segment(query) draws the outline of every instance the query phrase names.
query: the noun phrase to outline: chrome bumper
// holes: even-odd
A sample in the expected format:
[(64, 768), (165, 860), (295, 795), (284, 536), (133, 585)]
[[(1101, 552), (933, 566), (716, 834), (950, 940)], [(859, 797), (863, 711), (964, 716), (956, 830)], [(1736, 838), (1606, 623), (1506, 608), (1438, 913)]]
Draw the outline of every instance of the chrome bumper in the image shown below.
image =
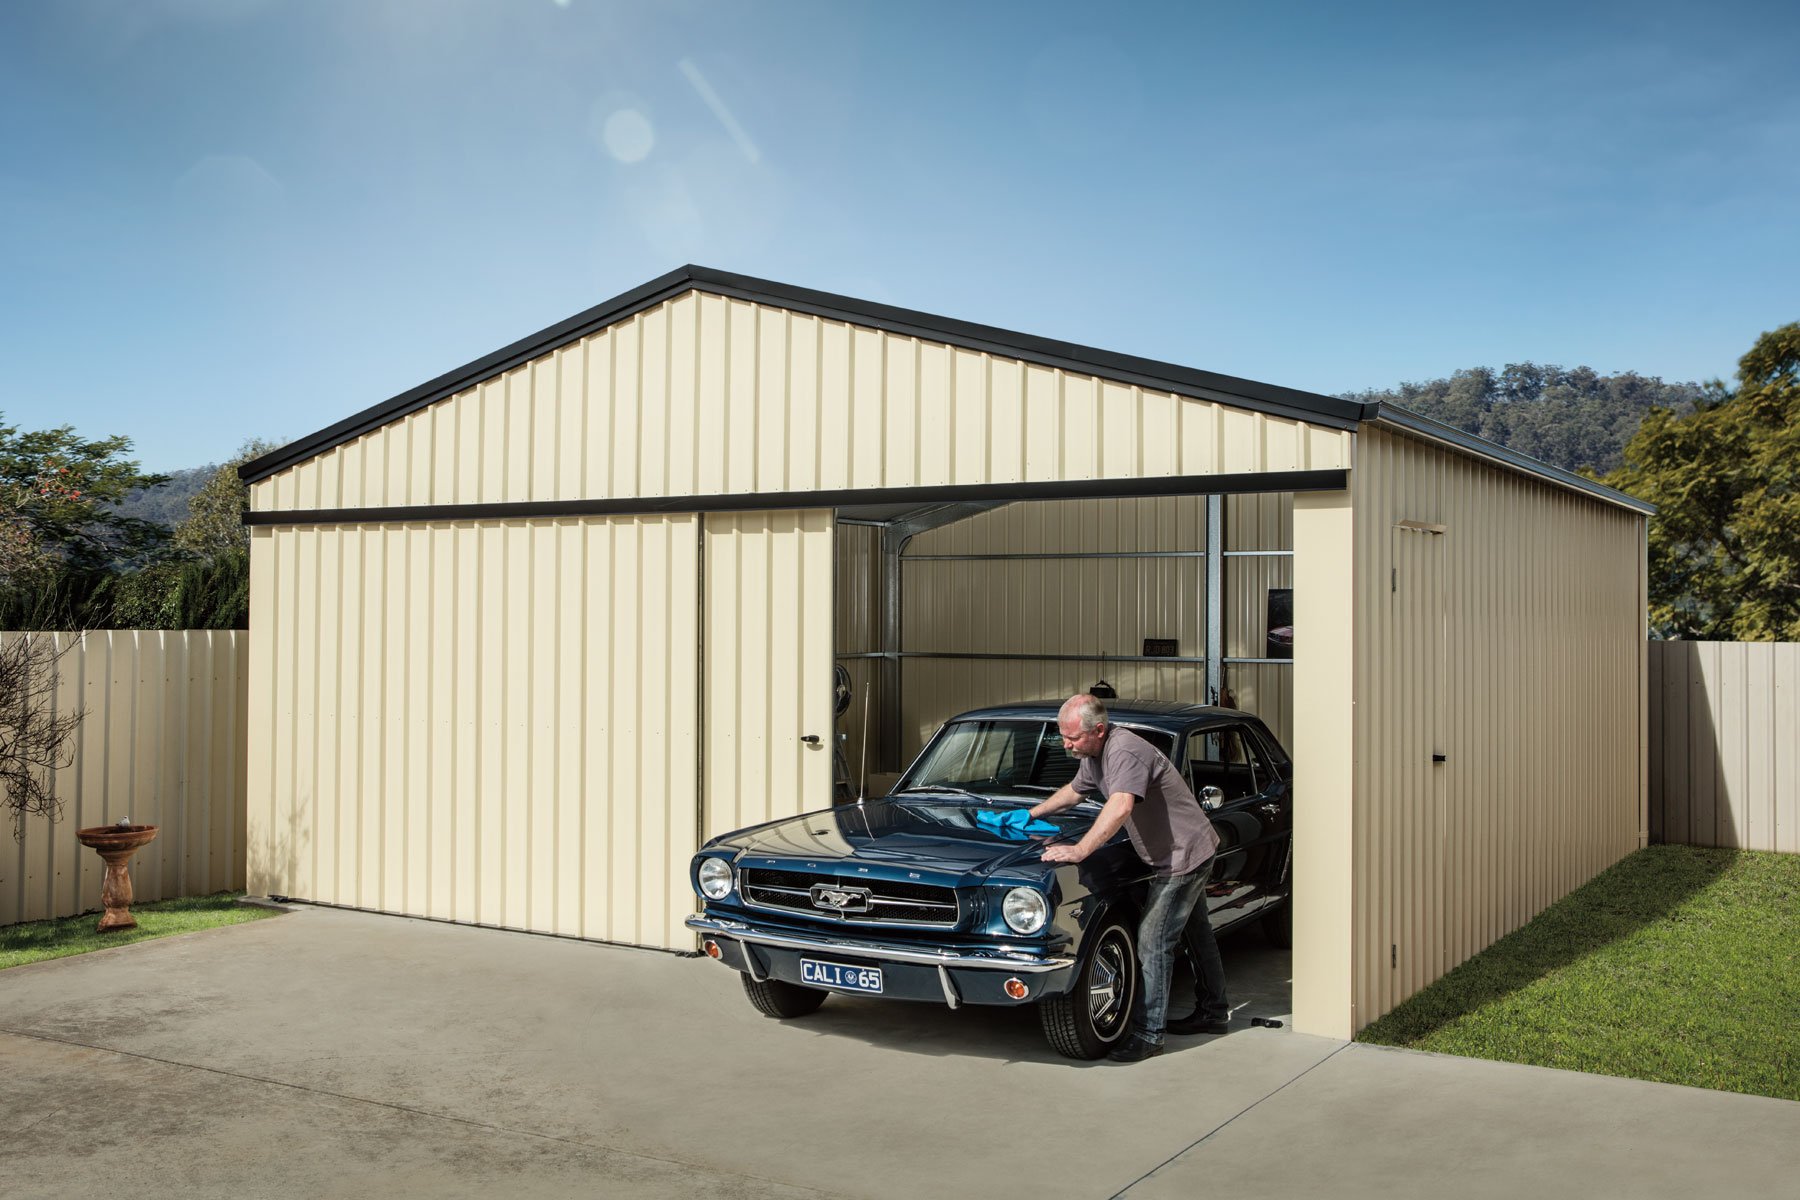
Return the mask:
[(1001, 970), (1019, 974), (1045, 973), (1071, 967), (1076, 960), (1071, 957), (1045, 957), (1018, 951), (953, 952), (904, 949), (885, 944), (822, 936), (761, 931), (741, 922), (723, 918), (694, 915), (686, 919), (685, 926), (698, 932), (752, 944), (788, 949), (857, 955), (928, 966)]

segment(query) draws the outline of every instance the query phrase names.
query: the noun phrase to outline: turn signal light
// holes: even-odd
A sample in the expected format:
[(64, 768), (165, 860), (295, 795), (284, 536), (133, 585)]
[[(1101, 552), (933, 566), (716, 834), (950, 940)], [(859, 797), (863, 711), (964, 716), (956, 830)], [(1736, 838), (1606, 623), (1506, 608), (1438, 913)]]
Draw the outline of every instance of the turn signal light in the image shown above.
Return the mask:
[(704, 944), (704, 951), (710, 958), (717, 959), (721, 959), (721, 951), (717, 942), (712, 940), (707, 940)]
[(1028, 996), (1029, 990), (1026, 984), (1016, 977), (1007, 979), (1003, 986), (1005, 993), (1014, 1000), (1023, 1000)]

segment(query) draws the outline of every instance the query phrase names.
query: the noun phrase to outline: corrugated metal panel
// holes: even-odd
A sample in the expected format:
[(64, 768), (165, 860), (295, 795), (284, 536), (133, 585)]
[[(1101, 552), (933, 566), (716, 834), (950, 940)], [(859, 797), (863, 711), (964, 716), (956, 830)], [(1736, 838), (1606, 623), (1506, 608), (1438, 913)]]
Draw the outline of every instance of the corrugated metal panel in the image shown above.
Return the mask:
[(1347, 468), (1351, 433), (1140, 388), (739, 300), (690, 292), (261, 481), (250, 489), (254, 508), (268, 510), (646, 497)]
[(1639, 846), (1644, 775), (1639, 731), (1644, 600), (1639, 539), (1642, 517), (1408, 438), (1365, 428), (1352, 478), (1356, 547), (1354, 822), (1355, 921), (1354, 1024), (1358, 1029)]
[(838, 719), (837, 732), (843, 735), (852, 793), (861, 794), (866, 773), (878, 765), (881, 732), (885, 727), (879, 684), (885, 665), (881, 659), (850, 657), (882, 650), (882, 601), (885, 584), (885, 564), (882, 552), (882, 532), (878, 527), (846, 524), (837, 526), (835, 655), (852, 677), (851, 707)]
[(134, 896), (140, 902), (244, 887), (244, 750), (246, 730), (246, 634), (238, 631), (92, 631), (85, 633), (0, 634), (0, 646), (24, 637), (44, 638), (68, 650), (59, 663), (54, 706), (58, 714), (87, 709), (72, 744), (73, 762), (55, 773), (54, 790), (65, 806), (59, 823), (38, 817), (25, 822), (22, 840), (0, 842), (0, 925), (74, 915), (99, 908), (104, 863), (75, 840), (75, 830), (129, 817), (133, 823), (159, 825), (159, 836), (134, 857), (131, 868)]
[(1653, 841), (1800, 853), (1800, 644), (1654, 641), (1648, 644), (1651, 694), (1650, 833)]
[(691, 941), (680, 923), (693, 908), (685, 868), (698, 839), (698, 519), (682, 516), (256, 529), (252, 545), (252, 594), (249, 876), (251, 891), (383, 911), (655, 946), (684, 947)]
[(831, 804), (833, 714), (832, 695), (834, 518), (829, 510), (708, 514), (705, 519), (705, 837)]
[[(1204, 558), (1001, 558), (933, 559), (938, 555), (1059, 555), (1188, 553), (1205, 550), (1204, 496), (1120, 500), (1020, 502), (915, 537), (903, 558), (903, 649), (910, 653), (940, 653), (1140, 655), (1146, 638), (1175, 638), (1181, 657), (1205, 654)], [(1086, 662), (909, 658), (903, 662), (903, 756), (910, 759), (945, 718), (968, 708), (1023, 699), (1058, 699), (1104, 678), (1124, 697), (1205, 703), (1205, 670), (1199, 664), (1102, 662), (1098, 657)], [(1227, 655), (1262, 657), (1268, 587), (1292, 585), (1290, 557), (1226, 559)], [(1227, 506), (1227, 548), (1235, 550), (1281, 550), (1291, 545), (1292, 496), (1230, 497)], [(1232, 663), (1225, 676), (1237, 704), (1260, 714), (1284, 740), (1291, 724), (1291, 666)]]

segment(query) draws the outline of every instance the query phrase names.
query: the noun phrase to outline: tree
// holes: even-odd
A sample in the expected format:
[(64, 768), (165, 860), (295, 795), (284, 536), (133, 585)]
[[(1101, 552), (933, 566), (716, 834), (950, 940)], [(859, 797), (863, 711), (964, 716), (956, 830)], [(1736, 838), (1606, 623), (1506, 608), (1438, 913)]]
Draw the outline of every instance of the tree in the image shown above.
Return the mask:
[(253, 439), (243, 444), (236, 456), (215, 471), (211, 477), (189, 501), (188, 517), (175, 527), (174, 541), (176, 548), (204, 559), (212, 559), (234, 552), (247, 552), (249, 544), (248, 531), (242, 522), (242, 515), (248, 508), (248, 488), (237, 472), (240, 466), (277, 448), (274, 443)]
[(166, 534), (154, 524), (119, 514), (114, 507), (132, 490), (162, 483), (163, 477), (141, 473), (136, 462), (124, 458), (131, 441), (121, 436), (85, 442), (68, 426), (30, 433), (0, 423), (0, 587), (31, 586), (62, 566), (79, 571), (107, 568), (121, 561), (139, 561), (160, 544)]
[(1647, 413), (1663, 407), (1686, 413), (1705, 395), (1703, 387), (1692, 383), (1672, 384), (1631, 372), (1607, 376), (1586, 367), (1568, 368), (1528, 363), (1512, 364), (1497, 372), (1485, 367), (1456, 372), (1452, 377), (1423, 383), (1404, 383), (1397, 389), (1356, 393), (1345, 398), (1362, 402), (1385, 401), (1477, 435), (1547, 463), (1571, 470), (1611, 471), (1621, 465), (1623, 448)]
[(55, 647), (52, 639), (41, 634), (23, 634), (0, 639), (0, 792), (13, 824), (14, 840), (22, 839), (26, 818), (41, 814), (53, 821), (60, 819), (62, 804), (52, 788), (52, 772), (73, 762), (72, 736), (85, 714), (84, 708), (57, 714), (55, 703), (57, 664), (69, 646)]
[(1658, 505), (1649, 533), (1651, 624), (1660, 636), (1733, 640), (1800, 640), (1800, 323), (1792, 323), (1762, 335), (1740, 362), (1736, 391), (1715, 383), (1691, 415), (1652, 410), (1626, 448), (1624, 465), (1604, 480), (1611, 486)]

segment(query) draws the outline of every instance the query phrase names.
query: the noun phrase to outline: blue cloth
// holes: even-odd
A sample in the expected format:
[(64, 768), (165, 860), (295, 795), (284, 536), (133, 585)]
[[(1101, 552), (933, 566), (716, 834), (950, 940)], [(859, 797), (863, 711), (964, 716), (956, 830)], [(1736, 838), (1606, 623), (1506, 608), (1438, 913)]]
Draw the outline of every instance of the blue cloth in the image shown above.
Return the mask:
[(1018, 808), (1000, 811), (992, 810), (976, 810), (975, 815), (976, 822), (983, 828), (1012, 840), (1024, 840), (1034, 835), (1055, 834), (1059, 828), (1048, 822), (1031, 818), (1028, 809)]

